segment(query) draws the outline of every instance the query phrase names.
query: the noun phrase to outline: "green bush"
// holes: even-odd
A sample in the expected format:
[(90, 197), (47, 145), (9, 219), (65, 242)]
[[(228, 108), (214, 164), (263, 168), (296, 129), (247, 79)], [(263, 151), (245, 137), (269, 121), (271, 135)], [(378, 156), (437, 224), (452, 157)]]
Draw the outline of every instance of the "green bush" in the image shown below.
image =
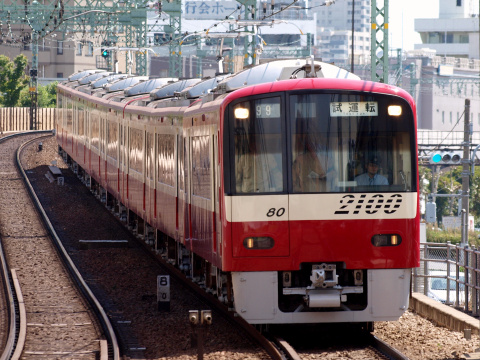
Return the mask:
[[(427, 227), (427, 241), (435, 243), (445, 243), (449, 242), (453, 244), (461, 244), (461, 234), (460, 230), (446, 230), (444, 231)], [(474, 246), (476, 247), (480, 244), (477, 233), (470, 231), (468, 235), (468, 242), (470, 246)]]

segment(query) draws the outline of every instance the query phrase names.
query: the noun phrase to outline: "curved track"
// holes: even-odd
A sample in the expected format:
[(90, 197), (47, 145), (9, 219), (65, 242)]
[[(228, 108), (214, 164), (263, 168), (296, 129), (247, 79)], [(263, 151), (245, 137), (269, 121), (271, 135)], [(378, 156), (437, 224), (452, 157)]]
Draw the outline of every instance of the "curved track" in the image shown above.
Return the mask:
[[(64, 359), (96, 359), (100, 353), (104, 357), (107, 350), (109, 359), (120, 359), (115, 336), (106, 316), (101, 320), (103, 331), (97, 326), (97, 315), (103, 311), (78, 273), (61, 245), (42, 208), (39, 203), (32, 204), (29, 193), (35, 198), (32, 189), (20, 164), (21, 144), (25, 142), (38, 141), (42, 136), (41, 132), (29, 132), (10, 136), (0, 139), (1, 168), (0, 185), (0, 225), (6, 261), (11, 269), (9, 273), (18, 275), (18, 284), (22, 292), (18, 297), (19, 302), (25, 304), (25, 317), (21, 317), (18, 325), (9, 325), (8, 343), (2, 356), (7, 359), (13, 351), (13, 358), (32, 359), (48, 359), (60, 357)], [(109, 346), (104, 346), (103, 336), (109, 341)], [(18, 336), (16, 327), (23, 329)], [(11, 338), (17, 338), (12, 346)]]

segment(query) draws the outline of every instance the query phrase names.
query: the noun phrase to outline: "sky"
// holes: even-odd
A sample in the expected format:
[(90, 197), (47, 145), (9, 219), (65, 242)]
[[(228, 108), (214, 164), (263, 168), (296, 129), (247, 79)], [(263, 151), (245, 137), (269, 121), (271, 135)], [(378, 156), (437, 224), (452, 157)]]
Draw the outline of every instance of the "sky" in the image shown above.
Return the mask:
[(439, 14), (439, 0), (389, 0), (389, 49), (402, 48), (405, 50), (410, 50), (414, 49), (414, 44), (420, 44), (421, 42), (419, 34), (414, 31), (414, 18), (438, 18)]

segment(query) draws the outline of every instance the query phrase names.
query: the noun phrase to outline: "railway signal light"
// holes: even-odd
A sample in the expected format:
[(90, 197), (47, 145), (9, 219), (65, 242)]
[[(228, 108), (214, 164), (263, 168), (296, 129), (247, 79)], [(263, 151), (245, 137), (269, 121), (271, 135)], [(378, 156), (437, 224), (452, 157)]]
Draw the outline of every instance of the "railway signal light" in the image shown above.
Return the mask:
[(447, 151), (437, 151), (439, 152), (434, 152), (431, 156), (429, 160), (430, 164), (437, 165), (460, 165), (461, 163), (462, 157), (459, 152)]
[(109, 50), (105, 49), (102, 49), (102, 53), (101, 53), (103, 58), (108, 58), (110, 54), (109, 55)]

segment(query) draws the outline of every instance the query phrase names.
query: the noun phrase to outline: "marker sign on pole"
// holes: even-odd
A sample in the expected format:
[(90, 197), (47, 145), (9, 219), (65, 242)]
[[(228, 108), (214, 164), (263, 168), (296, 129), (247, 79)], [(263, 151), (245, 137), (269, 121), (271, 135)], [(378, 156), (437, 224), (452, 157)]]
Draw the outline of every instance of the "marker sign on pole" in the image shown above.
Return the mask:
[(170, 312), (170, 279), (169, 275), (157, 275), (157, 303), (159, 311), (165, 311)]

